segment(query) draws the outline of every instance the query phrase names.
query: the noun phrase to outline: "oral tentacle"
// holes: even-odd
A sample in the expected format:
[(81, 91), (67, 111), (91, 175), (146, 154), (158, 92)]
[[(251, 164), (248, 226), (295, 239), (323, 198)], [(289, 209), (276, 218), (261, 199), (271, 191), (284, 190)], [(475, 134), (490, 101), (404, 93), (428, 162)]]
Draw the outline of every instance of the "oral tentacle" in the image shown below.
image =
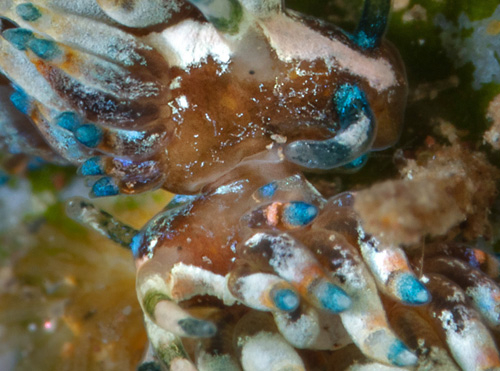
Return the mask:
[(108, 213), (99, 209), (86, 199), (79, 197), (73, 197), (66, 202), (66, 211), (69, 217), (78, 222), (88, 226), (102, 235), (121, 245), (123, 247), (129, 249), (132, 239), (139, 231), (124, 223), (116, 219)]
[(364, 49), (375, 49), (379, 47), (387, 27), (387, 24), (390, 10), (391, 2), (390, 0), (365, 0), (362, 15), (357, 28), (353, 36), (356, 43)]
[(369, 150), (374, 140), (376, 132), (376, 122), (367, 100), (365, 93), (357, 85), (345, 84), (339, 87), (333, 98), (341, 129), (333, 138), (322, 140), (301, 140), (290, 143), (284, 149), (284, 154), (288, 160), (305, 168), (327, 170), (347, 164), (357, 159)]

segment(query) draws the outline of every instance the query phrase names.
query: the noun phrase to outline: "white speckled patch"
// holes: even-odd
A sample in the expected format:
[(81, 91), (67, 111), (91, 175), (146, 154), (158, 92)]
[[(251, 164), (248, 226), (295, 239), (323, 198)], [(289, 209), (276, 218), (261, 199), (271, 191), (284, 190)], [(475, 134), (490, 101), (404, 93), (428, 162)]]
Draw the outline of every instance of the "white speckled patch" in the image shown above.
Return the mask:
[(186, 20), (166, 29), (161, 33), (153, 34), (149, 36), (149, 41), (162, 52), (171, 66), (176, 66), (185, 69), (203, 62), (210, 56), (217, 62), (221, 64), (229, 63), (232, 53), (229, 45), (220, 35), (214, 27), (209, 23), (202, 23), (191, 20)]
[(295, 21), (284, 15), (281, 15), (264, 20), (261, 24), (270, 43), (280, 59), (285, 62), (290, 62), (297, 60), (313, 61), (322, 58), (329, 67), (342, 69), (366, 79), (373, 88), (382, 91), (396, 84), (396, 78), (394, 72), (388, 62), (381, 58), (370, 58), (358, 51), (351, 49), (337, 40), (330, 39), (316, 32), (300, 22)]

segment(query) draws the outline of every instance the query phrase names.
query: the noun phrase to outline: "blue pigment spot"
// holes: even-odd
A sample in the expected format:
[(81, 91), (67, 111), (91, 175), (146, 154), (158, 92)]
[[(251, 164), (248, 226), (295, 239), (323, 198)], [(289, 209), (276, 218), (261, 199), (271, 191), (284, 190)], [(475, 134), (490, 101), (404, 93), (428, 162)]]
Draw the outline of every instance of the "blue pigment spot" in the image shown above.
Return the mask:
[(16, 13), (24, 20), (30, 22), (35, 21), (41, 17), (41, 13), (38, 8), (37, 8), (31, 3), (25, 3), (18, 5), (16, 8)]
[(80, 170), (81, 175), (86, 176), (92, 176), (101, 175), (105, 174), (104, 169), (103, 169), (101, 164), (101, 160), (99, 156), (96, 156), (91, 158), (86, 161), (81, 165)]
[(25, 114), (29, 114), (31, 110), (32, 106), (32, 100), (24, 91), (20, 90), (16, 90), (11, 94), (10, 99), (12, 103), (21, 113)]
[(405, 302), (409, 304), (419, 305), (427, 303), (430, 299), (430, 295), (425, 286), (415, 277), (409, 274), (402, 274), (397, 279), (396, 288), (401, 299)]
[(339, 287), (327, 282), (328, 283), (322, 283), (316, 290), (316, 296), (323, 307), (328, 310), (334, 313), (338, 313), (346, 310), (351, 306), (352, 302), (348, 295)]
[(80, 125), (80, 121), (78, 117), (75, 113), (71, 112), (62, 112), (56, 119), (56, 124), (72, 132), (76, 130), (76, 128)]
[(303, 202), (298, 201), (296, 202), (291, 202), (286, 205), (283, 212), (283, 221), (287, 224), (294, 226), (304, 226), (308, 224), (314, 220), (318, 214), (318, 209), (314, 205)]
[(93, 185), (92, 189), (91, 194), (96, 197), (103, 197), (116, 195), (119, 193), (119, 189), (112, 179), (112, 178), (108, 177), (104, 177), (100, 179)]
[(364, 49), (371, 49), (378, 45), (378, 39), (371, 37), (368, 36), (364, 31), (360, 31), (355, 36), (354, 34), (352, 38), (355, 43), (359, 46)]
[(26, 50), (28, 42), (33, 38), (33, 33), (27, 29), (19, 28), (15, 28), (13, 29), (9, 29), (3, 32), (2, 36), (16, 48), (19, 50)]
[(277, 308), (283, 311), (289, 312), (294, 310), (298, 307), (299, 303), (299, 299), (297, 295), (293, 290), (287, 289), (281, 289), (276, 292), (274, 296), (274, 301)]
[(346, 129), (351, 124), (357, 121), (360, 114), (364, 112), (365, 116), (370, 110), (367, 108), (369, 107), (367, 99), (364, 93), (357, 85), (343, 84), (336, 91), (333, 98), (339, 118), (340, 125), (342, 129)]
[(30, 50), (35, 54), (42, 59), (47, 60), (51, 60), (58, 56), (61, 52), (58, 46), (54, 41), (43, 39), (31, 38), (27, 45)]
[(390, 362), (395, 365), (401, 367), (409, 366), (413, 365), (417, 362), (417, 358), (406, 346), (406, 345), (399, 340), (396, 340), (390, 347), (387, 356)]
[(74, 133), (77, 140), (81, 143), (88, 147), (94, 148), (101, 142), (103, 133), (101, 129), (97, 126), (93, 124), (84, 124), (77, 128)]
[(364, 49), (372, 49), (379, 46), (385, 32), (390, 8), (391, 0), (371, 0), (369, 1), (365, 1), (363, 12), (357, 29), (351, 39)]
[(137, 258), (139, 253), (139, 250), (141, 246), (143, 239), (143, 235), (140, 233), (137, 234), (133, 236), (130, 244), (130, 248), (132, 252), (134, 257)]
[(259, 188), (258, 191), (259, 195), (264, 198), (269, 198), (273, 197), (277, 189), (277, 186), (275, 182), (271, 182)]
[(343, 166), (343, 169), (350, 171), (356, 171), (362, 168), (366, 163), (368, 159), (368, 155), (367, 154), (363, 154), (363, 155), (357, 158), (351, 162)]

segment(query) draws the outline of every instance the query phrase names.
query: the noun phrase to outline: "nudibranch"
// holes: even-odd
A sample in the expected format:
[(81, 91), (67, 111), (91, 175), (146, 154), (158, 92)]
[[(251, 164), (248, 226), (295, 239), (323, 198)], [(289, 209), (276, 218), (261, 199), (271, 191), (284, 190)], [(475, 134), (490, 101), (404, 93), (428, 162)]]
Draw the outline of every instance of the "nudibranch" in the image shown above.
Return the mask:
[[(167, 368), (173, 370), (339, 370), (343, 356), (372, 362), (370, 367), (413, 367), (423, 362), (457, 364), (464, 369), (493, 369), (500, 366), (496, 344), (488, 328), (499, 327), (498, 287), (490, 275), (497, 272), (493, 256), (484, 274), (470, 259), (472, 247), (435, 246), (436, 260), (423, 283), (412, 270), (414, 263), (399, 246), (386, 245), (366, 232), (352, 206), (357, 194), (347, 192), (326, 200), (302, 175), (302, 171), (326, 171), (343, 166), (356, 167), (363, 163), (366, 153), (395, 144), (401, 131), (407, 91), (404, 67), (395, 48), (383, 39), (390, 7), (390, 0), (365, 0), (360, 25), (352, 34), (327, 23), (286, 9), (280, 0), (49, 0), (28, 2), (9, 0), (0, 3), (0, 70), (12, 85), (2, 85), (0, 106), (8, 133), (2, 140), (8, 149), (19, 148), (52, 161), (74, 163), (91, 184), (91, 197), (138, 193), (161, 187), (178, 195), (162, 212), (139, 231), (120, 223), (81, 198), (69, 202), (68, 213), (132, 250), (137, 268), (137, 291), (152, 348), (140, 370)], [(401, 327), (419, 336), (421, 349), (411, 349), (400, 339)], [(399, 324), (388, 323), (387, 309), (415, 314)], [(443, 343), (439, 357), (422, 350)], [(455, 267), (450, 270), (447, 255), (453, 256)], [(461, 348), (465, 342), (471, 347), (465, 353)]]

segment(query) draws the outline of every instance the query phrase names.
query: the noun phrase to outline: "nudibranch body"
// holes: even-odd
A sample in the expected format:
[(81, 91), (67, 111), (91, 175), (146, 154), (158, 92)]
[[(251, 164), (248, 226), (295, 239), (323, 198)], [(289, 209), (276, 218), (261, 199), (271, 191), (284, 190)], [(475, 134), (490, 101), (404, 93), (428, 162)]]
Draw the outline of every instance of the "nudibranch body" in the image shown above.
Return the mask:
[[(81, 15), (69, 14), (61, 17), (57, 1), (35, 6), (36, 16), (23, 14), (31, 7), (10, 1), (3, 5), (2, 14), (20, 27), (5, 29), (2, 40), (3, 60), (2, 70), (22, 88), (17, 92), (30, 98), (16, 100), (37, 124), (42, 134), (61, 156), (82, 165), (81, 173), (87, 176), (106, 175), (92, 188), (96, 197), (120, 192), (133, 193), (161, 186), (176, 193), (197, 193), (247, 157), (267, 151), (270, 145), (282, 150), (287, 160), (306, 168), (329, 169), (348, 163), (372, 149), (387, 147), (395, 142), (399, 135), (406, 97), (404, 69), (397, 53), (389, 43), (374, 40), (381, 35), (365, 36), (364, 44), (356, 41), (364, 31), (349, 35), (333, 26), (283, 10), (280, 2), (230, 2), (207, 6), (204, 16), (220, 19), (223, 25), (208, 22), (189, 5), (179, 1), (135, 4), (129, 12), (128, 24), (135, 13), (160, 14), (163, 8), (169, 8), (164, 17), (168, 19), (163, 30), (131, 29), (126, 33), (102, 20), (84, 20)], [(101, 1), (101, 5), (107, 14), (123, 22), (121, 15), (128, 7)], [(363, 112), (357, 125), (350, 125), (350, 112), (358, 109)], [(366, 13), (379, 11), (377, 2), (368, 3)], [(21, 62), (26, 66), (23, 76), (17, 76)], [(93, 42), (86, 37), (91, 33), (98, 42)], [(226, 14), (226, 7), (234, 12)]]
[[(326, 23), (284, 9), (281, 1), (233, 0), (105, 0), (25, 2), (10, 0), (1, 3), (0, 71), (12, 82), (13, 89), (2, 86), (1, 110), (6, 114), (5, 125), (18, 139), (2, 138), (8, 148), (23, 141), (24, 151), (80, 165), (79, 172), (91, 180), (93, 197), (135, 193), (161, 187), (178, 194), (167, 208), (139, 231), (120, 223), (83, 200), (72, 200), (68, 213), (132, 250), (137, 265), (137, 290), (152, 347), (141, 369), (204, 370), (307, 370), (342, 369), (341, 359), (358, 359), (373, 363), (370, 367), (412, 367), (420, 363), (477, 369), (500, 367), (496, 345), (487, 327), (499, 326), (497, 284), (485, 273), (472, 270), (470, 260), (460, 265), (461, 275), (471, 279), (443, 278), (452, 274), (437, 263), (429, 273), (427, 288), (412, 270), (416, 263), (398, 246), (387, 245), (366, 233), (352, 205), (356, 195), (348, 192), (327, 200), (301, 175), (302, 170), (324, 171), (343, 166), (357, 167), (367, 152), (392, 145), (399, 137), (407, 92), (404, 69), (396, 50), (383, 38), (390, 6), (389, 0), (366, 0), (359, 27), (352, 35)], [(389, 323), (386, 310), (406, 312), (411, 307), (420, 319)], [(463, 248), (436, 247), (436, 256), (464, 257)], [(402, 329), (415, 335), (419, 349), (409, 349), (400, 339)], [(472, 345), (466, 358), (459, 352), (462, 342)], [(38, 130), (25, 130), (32, 123)]]
[[(264, 151), (266, 147), (273, 144), (283, 147), (287, 159), (307, 168), (329, 169), (350, 162), (369, 149), (384, 147), (393, 143), (399, 134), (406, 93), (403, 69), (397, 55), (388, 44), (371, 52), (359, 47), (342, 31), (315, 21), (306, 22), (302, 19), (289, 16), (275, 8), (274, 12), (252, 22), (241, 21), (239, 33), (232, 35), (222, 35), (210, 24), (190, 19), (168, 28), (160, 34), (153, 35), (152, 41), (164, 46), (162, 50), (171, 69), (170, 95), (168, 105), (171, 109), (168, 127), (168, 155), (165, 159), (166, 184), (181, 183), (184, 188), (177, 190), (182, 193), (197, 191), (204, 185), (212, 181), (214, 172), (218, 176), (248, 157)], [(343, 130), (336, 107), (342, 100), (357, 99), (354, 95), (359, 88), (363, 95), (376, 118), (379, 134), (374, 146), (375, 128), (368, 122), (360, 123), (359, 133), (353, 128), (346, 134), (344, 151), (350, 153), (328, 156), (324, 152), (341, 152), (336, 148), (341, 144), (325, 142)], [(246, 17), (255, 19), (256, 15), (248, 11)], [(187, 149), (184, 143), (193, 143)]]

